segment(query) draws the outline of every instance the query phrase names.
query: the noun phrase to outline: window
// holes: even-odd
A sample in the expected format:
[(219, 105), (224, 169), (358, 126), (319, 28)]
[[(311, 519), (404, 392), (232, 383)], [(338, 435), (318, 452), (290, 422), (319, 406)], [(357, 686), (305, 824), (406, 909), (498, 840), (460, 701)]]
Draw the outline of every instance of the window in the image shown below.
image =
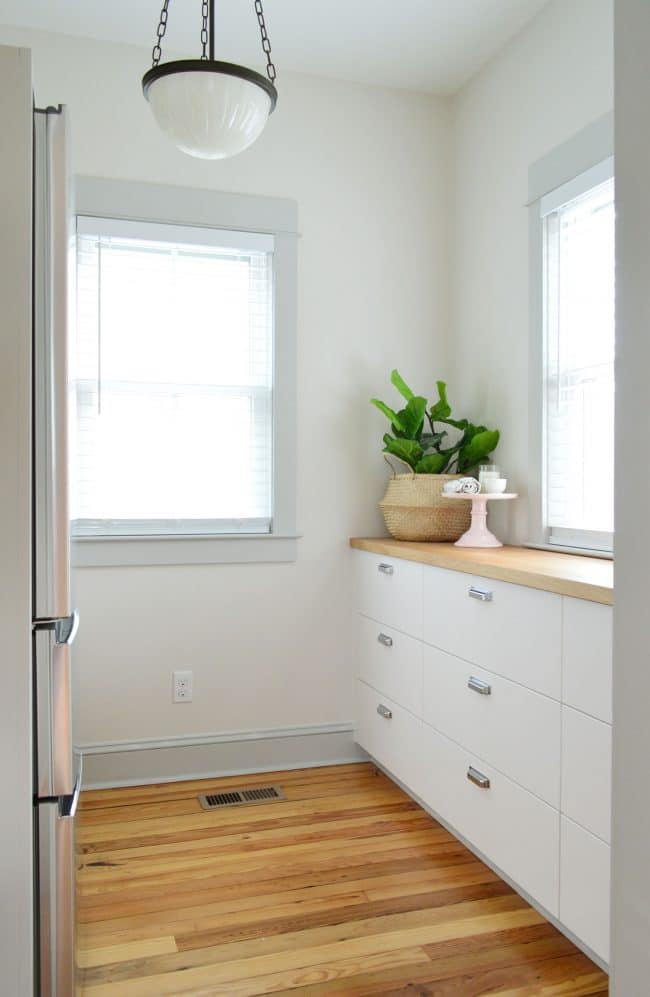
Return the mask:
[(540, 212), (543, 224), (544, 313), (544, 412), (543, 441), (544, 525), (548, 544), (609, 551), (613, 545), (614, 451), (615, 212), (612, 164), (607, 162), (540, 199)]
[(77, 535), (269, 533), (272, 519), (272, 237), (86, 217), (78, 220), (76, 400), (77, 421), (76, 502), (74, 528)]
[[(291, 202), (88, 179), (77, 180), (77, 311), (71, 387), (75, 417), (72, 528), (77, 564), (178, 563), (182, 562), (293, 560), (295, 535), (295, 442), (293, 425), (295, 361), (295, 216)], [(255, 231), (250, 222), (257, 216), (263, 224)], [(217, 215), (227, 224), (213, 224)]]
[(532, 546), (609, 556), (613, 548), (614, 441), (615, 242), (614, 237), (614, 120), (612, 112), (594, 121), (530, 166), (528, 179), (530, 336), (529, 343), (529, 460), (526, 509), (527, 531), (520, 539)]

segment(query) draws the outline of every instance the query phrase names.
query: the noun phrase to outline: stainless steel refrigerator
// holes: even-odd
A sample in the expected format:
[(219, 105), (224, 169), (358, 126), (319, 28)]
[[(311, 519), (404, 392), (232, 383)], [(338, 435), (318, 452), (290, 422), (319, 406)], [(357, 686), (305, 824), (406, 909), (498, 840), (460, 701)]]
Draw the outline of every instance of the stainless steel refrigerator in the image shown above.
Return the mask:
[(72, 997), (74, 989), (74, 820), (82, 773), (73, 753), (72, 727), (71, 646), (79, 622), (71, 604), (70, 569), (69, 492), (68, 340), (71, 322), (73, 245), (67, 161), (66, 119), (63, 107), (34, 111), (33, 354), (33, 564), (34, 818), (36, 857), (36, 911), (37, 993), (43, 997)]

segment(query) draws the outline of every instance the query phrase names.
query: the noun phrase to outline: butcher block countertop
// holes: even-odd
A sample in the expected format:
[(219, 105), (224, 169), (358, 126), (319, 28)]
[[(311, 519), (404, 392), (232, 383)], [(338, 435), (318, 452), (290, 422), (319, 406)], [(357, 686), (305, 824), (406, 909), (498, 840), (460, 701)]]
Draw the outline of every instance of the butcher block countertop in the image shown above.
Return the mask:
[(349, 543), (353, 548), (389, 557), (400, 558), (425, 564), (495, 579), (608, 605), (613, 604), (613, 560), (512, 546), (488, 549), (459, 548), (450, 543), (433, 543), (400, 541), (388, 538), (352, 538)]

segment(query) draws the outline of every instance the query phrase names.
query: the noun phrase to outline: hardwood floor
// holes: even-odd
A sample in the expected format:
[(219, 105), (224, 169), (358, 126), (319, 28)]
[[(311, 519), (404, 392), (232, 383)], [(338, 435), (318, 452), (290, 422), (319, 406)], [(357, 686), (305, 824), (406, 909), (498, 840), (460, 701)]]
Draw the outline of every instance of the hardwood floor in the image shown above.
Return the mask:
[[(83, 793), (77, 824), (80, 993), (85, 997), (139, 997), (285, 994), (320, 995), (463, 995), (606, 995), (607, 976), (385, 776), (364, 764)], [(209, 788), (281, 784), (287, 801), (203, 812), (195, 796)]]

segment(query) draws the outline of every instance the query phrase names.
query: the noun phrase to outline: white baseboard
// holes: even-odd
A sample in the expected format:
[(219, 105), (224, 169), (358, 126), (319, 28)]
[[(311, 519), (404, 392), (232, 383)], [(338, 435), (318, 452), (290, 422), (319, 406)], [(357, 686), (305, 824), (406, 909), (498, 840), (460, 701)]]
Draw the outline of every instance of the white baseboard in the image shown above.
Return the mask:
[(75, 749), (83, 756), (83, 789), (100, 789), (192, 779), (360, 762), (367, 760), (365, 752), (354, 742), (352, 724), (305, 725), (274, 729), (221, 732), (128, 741), (102, 742), (78, 745)]

